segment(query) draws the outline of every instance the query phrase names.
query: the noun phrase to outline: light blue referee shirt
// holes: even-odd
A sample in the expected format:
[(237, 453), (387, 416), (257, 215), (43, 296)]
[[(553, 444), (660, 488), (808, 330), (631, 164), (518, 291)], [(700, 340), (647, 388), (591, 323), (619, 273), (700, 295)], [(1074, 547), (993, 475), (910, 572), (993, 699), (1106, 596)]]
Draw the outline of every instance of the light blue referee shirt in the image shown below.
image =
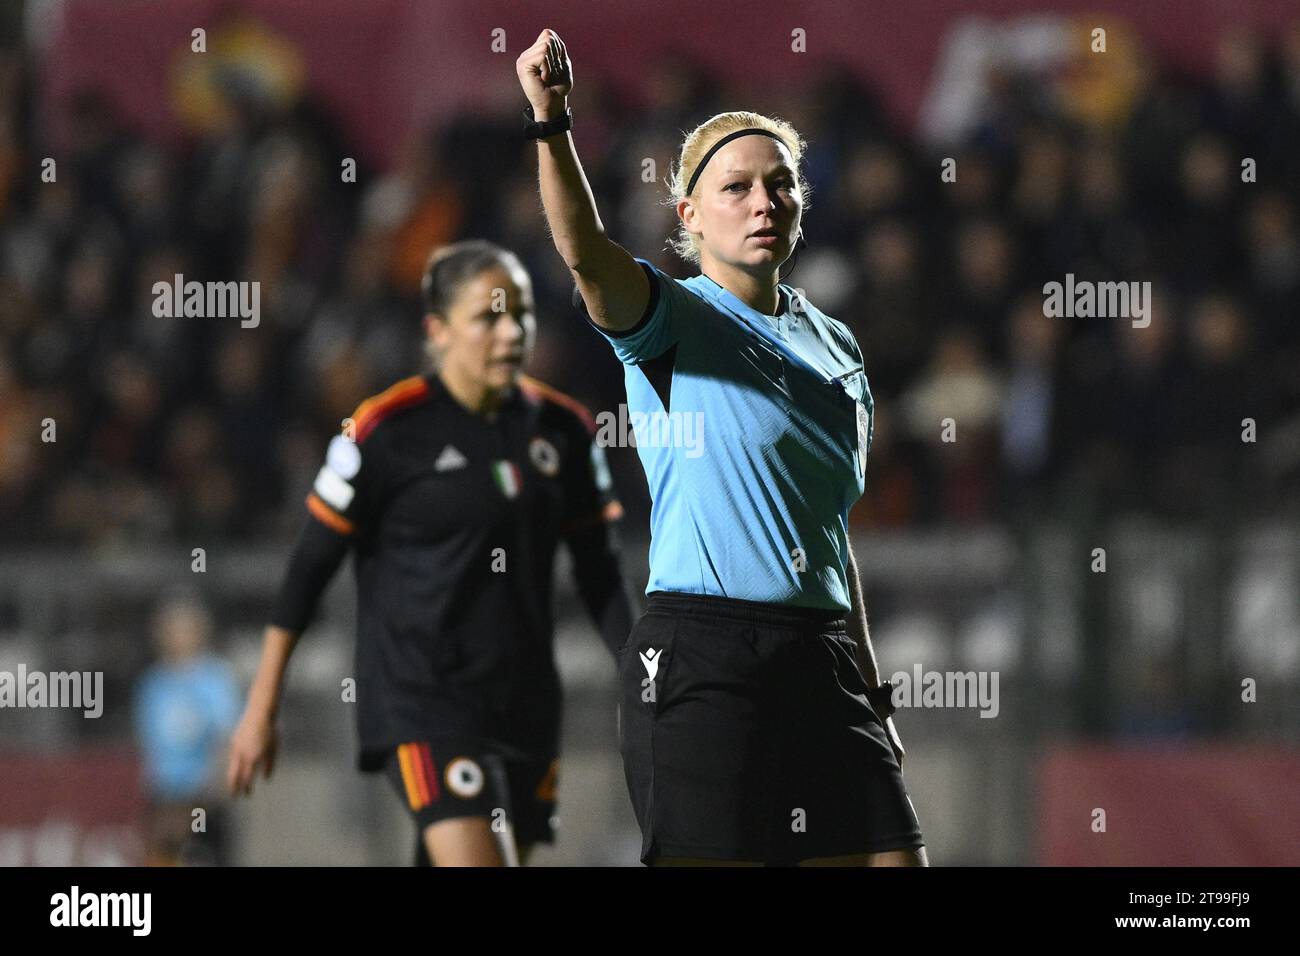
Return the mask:
[(592, 325), (608, 339), (625, 368), (627, 407), (617, 417), (606, 414), (596, 440), (606, 446), (634, 437), (652, 497), (649, 583), (645, 592), (671, 591), (844, 611), (851, 609), (846, 572), (848, 510), (864, 491), (864, 468), (873, 433), (873, 404), (858, 345), (846, 325), (825, 315), (788, 285), (779, 285), (781, 316), (769, 316), (753, 309), (704, 274), (679, 281), (638, 257), (652, 284), (646, 312), (634, 327), (619, 334)]

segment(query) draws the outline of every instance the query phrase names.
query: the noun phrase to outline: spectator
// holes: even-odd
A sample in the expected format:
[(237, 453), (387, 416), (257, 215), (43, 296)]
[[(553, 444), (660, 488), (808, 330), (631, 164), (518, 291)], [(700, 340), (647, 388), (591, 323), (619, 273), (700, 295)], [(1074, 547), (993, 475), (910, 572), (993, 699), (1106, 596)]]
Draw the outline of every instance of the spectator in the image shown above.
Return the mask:
[(225, 816), (217, 778), (229, 736), (239, 716), (239, 693), (229, 664), (206, 649), (213, 628), (203, 604), (191, 597), (177, 597), (163, 602), (156, 611), (153, 636), (159, 660), (141, 676), (136, 692), (135, 713), (137, 735), (144, 758), (144, 783), (150, 806), (147, 859), (150, 865), (223, 864), (227, 856)]

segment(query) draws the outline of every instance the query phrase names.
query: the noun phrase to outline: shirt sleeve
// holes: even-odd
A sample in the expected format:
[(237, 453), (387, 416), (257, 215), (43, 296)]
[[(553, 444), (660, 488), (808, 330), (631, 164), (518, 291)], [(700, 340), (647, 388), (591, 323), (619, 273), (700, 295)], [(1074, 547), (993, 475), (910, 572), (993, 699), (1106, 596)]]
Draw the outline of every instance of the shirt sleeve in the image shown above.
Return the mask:
[(355, 537), (370, 525), (379, 496), (378, 481), (380, 453), (375, 431), (362, 445), (345, 432), (335, 436), (328, 445), (324, 461), (306, 498), (308, 514), (300, 533), (271, 610), (270, 623), (301, 634), (313, 616), (321, 595), (338, 569)]
[(680, 287), (679, 283), (646, 260), (638, 257), (634, 260), (641, 266), (650, 282), (650, 294), (645, 310), (636, 324), (627, 330), (615, 332), (601, 327), (592, 320), (579, 293), (575, 290), (574, 297), (576, 305), (592, 327), (610, 342), (617, 357), (624, 364), (635, 365), (658, 357), (678, 342), (683, 312), (683, 296), (691, 294)]
[(350, 536), (365, 528), (375, 510), (375, 503), (378, 498), (379, 446), (373, 434), (363, 445), (346, 434), (339, 434), (332, 439), (327, 449), (324, 463), (316, 476), (306, 502), (309, 512), (315, 520), (341, 535)]
[(347, 554), (351, 539), (348, 535), (333, 529), (313, 515), (305, 520), (272, 607), (270, 618), (270, 624), (301, 634), (314, 616), (320, 598)]

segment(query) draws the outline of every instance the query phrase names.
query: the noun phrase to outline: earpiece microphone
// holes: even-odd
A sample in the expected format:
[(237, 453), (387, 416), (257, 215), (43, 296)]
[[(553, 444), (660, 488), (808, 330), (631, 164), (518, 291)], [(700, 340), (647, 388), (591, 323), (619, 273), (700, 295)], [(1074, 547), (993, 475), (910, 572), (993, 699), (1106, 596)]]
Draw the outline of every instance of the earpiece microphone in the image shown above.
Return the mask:
[(783, 282), (787, 280), (797, 264), (797, 258), (800, 250), (807, 248), (808, 244), (805, 238), (801, 227), (796, 237), (795, 248), (790, 260), (791, 265), (789, 270), (785, 275), (780, 277), (778, 281)]

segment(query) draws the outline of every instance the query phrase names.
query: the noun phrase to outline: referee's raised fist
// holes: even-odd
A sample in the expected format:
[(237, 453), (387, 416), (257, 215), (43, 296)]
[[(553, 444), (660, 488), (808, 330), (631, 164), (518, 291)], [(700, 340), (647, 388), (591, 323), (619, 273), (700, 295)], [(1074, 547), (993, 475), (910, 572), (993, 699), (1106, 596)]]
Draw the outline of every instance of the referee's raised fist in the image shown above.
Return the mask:
[(553, 30), (544, 29), (533, 45), (522, 53), (516, 63), (516, 71), (524, 92), (533, 108), (535, 118), (544, 121), (563, 111), (565, 99), (571, 91), (573, 85), (572, 66), (563, 42)]

